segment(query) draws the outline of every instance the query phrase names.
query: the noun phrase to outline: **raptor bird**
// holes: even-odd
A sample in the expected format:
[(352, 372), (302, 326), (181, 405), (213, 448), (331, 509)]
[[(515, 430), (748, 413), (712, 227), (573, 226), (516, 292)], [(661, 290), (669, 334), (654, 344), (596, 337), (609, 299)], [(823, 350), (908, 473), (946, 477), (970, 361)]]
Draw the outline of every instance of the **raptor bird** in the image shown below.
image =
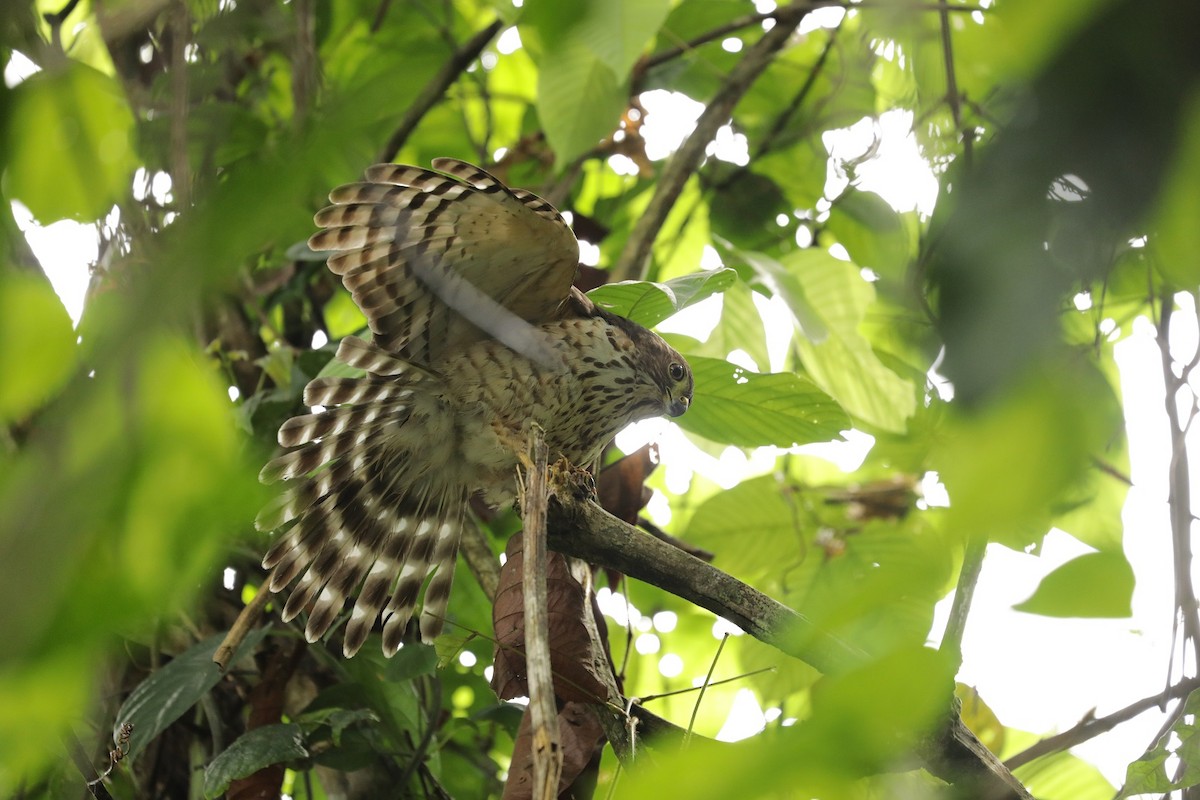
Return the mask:
[(561, 456), (574, 465), (590, 466), (613, 435), (633, 420), (685, 413), (693, 396), (693, 376), (684, 358), (650, 330), (598, 307), (572, 285), (578, 262), (578, 242), (557, 210), (534, 194), (508, 187), (482, 169), (455, 159), (436, 159), (432, 170), (392, 164), (370, 166), (363, 181), (338, 187), (314, 220), (322, 229), (308, 240), (313, 251), (330, 251), (328, 261), (368, 320), (371, 338), (346, 337), (340, 344), (336, 359), (362, 372), (361, 377), (318, 377), (307, 385), (303, 399), (312, 411), (284, 422), (277, 438), (286, 451), (266, 464), (260, 476), (265, 482), (290, 481), (290, 489), (258, 515), (258, 528), (282, 531), (264, 559), (271, 591), (280, 591), (298, 578), (282, 613), (286, 621), (307, 610), (306, 638), (317, 641), (354, 597), (342, 647), (348, 658), (358, 651), (381, 616), (384, 653), (396, 653), (424, 585), (420, 630), (426, 642), (441, 632), (462, 528), (469, 523), (468, 502), (476, 491), (496, 505), (512, 500), (532, 424), (542, 427), (552, 462)]

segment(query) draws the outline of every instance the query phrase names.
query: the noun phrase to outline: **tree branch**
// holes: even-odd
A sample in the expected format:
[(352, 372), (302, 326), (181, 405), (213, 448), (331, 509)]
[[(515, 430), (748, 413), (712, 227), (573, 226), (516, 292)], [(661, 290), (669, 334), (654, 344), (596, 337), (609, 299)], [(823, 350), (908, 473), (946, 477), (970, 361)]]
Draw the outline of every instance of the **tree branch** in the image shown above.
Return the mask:
[(500, 30), (504, 24), (498, 18), (458, 48), (444, 66), (425, 87), (406, 111), (397, 127), (379, 153), (377, 162), (391, 162), (427, 112), (443, 98), (445, 92), (457, 79), (460, 74), (477, 58), (482, 50)]
[(1200, 687), (1200, 678), (1189, 678), (1181, 681), (1163, 692), (1138, 700), (1119, 710), (1103, 717), (1084, 719), (1070, 729), (1041, 740), (1003, 762), (1010, 769), (1015, 769), (1040, 757), (1062, 751), (1100, 735), (1152, 708), (1163, 706), (1167, 700), (1184, 697)]
[(732, 70), (721, 88), (709, 102), (692, 132), (663, 168), (650, 203), (636, 225), (611, 271), (613, 282), (644, 277), (654, 241), (687, 180), (703, 160), (707, 146), (715, 137), (718, 129), (728, 122), (737, 103), (758, 77), (772, 62), (777, 52), (785, 46), (799, 22), (812, 6), (808, 3), (793, 3), (776, 12), (776, 25), (756, 42)]
[[(867, 653), (817, 627), (811, 620), (714, 567), (607, 514), (596, 503), (579, 501), (557, 494), (551, 498), (548, 511), (548, 543), (550, 548), (657, 586), (729, 620), (758, 639), (800, 659), (827, 674), (845, 672), (868, 661)], [(929, 741), (919, 744), (917, 754), (928, 771), (953, 784), (968, 797), (1025, 800), (1031, 797), (997, 758), (968, 730), (955, 713)]]

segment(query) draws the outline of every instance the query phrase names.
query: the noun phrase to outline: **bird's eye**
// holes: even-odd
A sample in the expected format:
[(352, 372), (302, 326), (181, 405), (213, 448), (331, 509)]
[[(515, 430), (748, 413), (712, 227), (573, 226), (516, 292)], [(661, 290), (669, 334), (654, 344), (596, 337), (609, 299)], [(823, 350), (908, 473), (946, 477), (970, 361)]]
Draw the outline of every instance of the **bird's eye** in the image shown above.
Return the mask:
[(683, 365), (677, 362), (672, 362), (668, 369), (670, 378), (675, 381), (679, 381), (683, 379), (685, 372)]

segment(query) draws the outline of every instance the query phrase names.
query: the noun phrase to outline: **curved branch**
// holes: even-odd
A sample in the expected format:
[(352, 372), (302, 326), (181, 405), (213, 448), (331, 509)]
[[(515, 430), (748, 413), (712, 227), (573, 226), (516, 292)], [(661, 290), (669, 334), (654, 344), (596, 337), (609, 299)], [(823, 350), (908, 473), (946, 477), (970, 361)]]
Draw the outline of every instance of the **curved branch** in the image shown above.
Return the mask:
[[(552, 549), (625, 574), (658, 587), (732, 621), (752, 636), (812, 665), (825, 674), (845, 672), (867, 661), (865, 652), (817, 627), (811, 620), (718, 569), (605, 513), (595, 502), (574, 500), (567, 491), (550, 498), (547, 520), (548, 545)], [(1028, 800), (1029, 794), (994, 755), (984, 747), (954, 713), (931, 740), (919, 744), (917, 754), (927, 770), (975, 798)]]
[(612, 281), (639, 279), (644, 276), (654, 241), (687, 180), (703, 160), (707, 146), (714, 139), (719, 128), (728, 122), (737, 103), (754, 82), (773, 60), (777, 52), (785, 46), (799, 22), (812, 7), (810, 3), (793, 3), (775, 13), (777, 23), (759, 39), (731, 71), (723, 86), (710, 101), (691, 134), (667, 162), (658, 180), (654, 194), (644, 214), (640, 217), (612, 271)]
[(377, 162), (391, 162), (400, 149), (428, 111), (442, 99), (446, 91), (478, 56), (483, 49), (500, 30), (504, 24), (498, 19), (473, 36), (453, 53), (450, 59), (425, 87), (405, 112), (399, 124), (377, 156)]

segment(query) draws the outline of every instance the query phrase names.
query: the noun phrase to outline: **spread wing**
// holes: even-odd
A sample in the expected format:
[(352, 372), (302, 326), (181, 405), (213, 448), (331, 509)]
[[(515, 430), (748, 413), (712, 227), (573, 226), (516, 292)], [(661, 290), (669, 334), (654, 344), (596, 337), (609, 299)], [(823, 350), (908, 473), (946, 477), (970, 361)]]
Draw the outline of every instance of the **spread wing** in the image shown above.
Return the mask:
[(329, 268), (340, 277), (367, 318), (377, 346), (416, 363), (436, 367), (446, 356), (489, 334), (509, 343), (505, 336), (521, 320), (535, 324), (557, 317), (569, 301), (579, 255), (577, 240), (554, 207), (532, 193), (509, 188), (480, 168), (452, 159), (435, 159), (433, 171), (410, 166), (380, 163), (367, 169), (364, 181), (340, 186), (329, 195), (333, 204), (317, 213), (314, 221), (324, 229), (310, 237), (309, 246), (315, 251), (330, 251)]

